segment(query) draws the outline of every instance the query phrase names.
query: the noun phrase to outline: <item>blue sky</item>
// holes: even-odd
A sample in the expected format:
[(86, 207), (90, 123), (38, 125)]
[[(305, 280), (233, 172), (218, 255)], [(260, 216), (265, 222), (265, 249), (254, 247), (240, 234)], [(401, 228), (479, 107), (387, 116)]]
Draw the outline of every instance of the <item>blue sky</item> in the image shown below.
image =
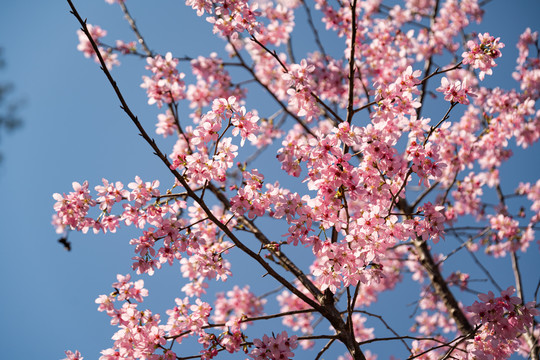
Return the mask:
[[(168, 171), (160, 164), (120, 109), (118, 102), (98, 66), (76, 50), (78, 25), (64, 1), (4, 0), (0, 14), (0, 45), (3, 49), (7, 66), (0, 74), (0, 82), (10, 81), (15, 85), (16, 97), (25, 99), (26, 105), (21, 112), (25, 126), (17, 132), (1, 139), (0, 148), (5, 160), (0, 165), (0, 235), (3, 259), (0, 264), (2, 290), (0, 300), (0, 348), (5, 359), (61, 359), (65, 349), (79, 349), (87, 359), (97, 358), (100, 350), (111, 346), (110, 338), (115, 330), (105, 315), (97, 312), (94, 300), (99, 294), (108, 293), (117, 273), (126, 274), (130, 271), (132, 250), (127, 241), (136, 233), (127, 229), (108, 236), (72, 234), (73, 252), (67, 253), (57, 242), (58, 237), (50, 225), (54, 193), (71, 191), (71, 182), (88, 180), (92, 187), (101, 183), (101, 178), (128, 183), (137, 175), (147, 180), (162, 179), (162, 189), (169, 185)], [(180, 1), (155, 0), (150, 7), (146, 1), (128, 0), (128, 4), (152, 49), (162, 53), (172, 51), (175, 56), (207, 55), (214, 50), (222, 51), (224, 43), (211, 37), (211, 26)], [(494, 0), (487, 7), (486, 23), (477, 31), (486, 31), (501, 37), (506, 44), (499, 66), (494, 70), (502, 87), (515, 87), (510, 75), (515, 63), (515, 43), (519, 35), (527, 26), (539, 31), (540, 2), (533, 0), (502, 1)], [(139, 88), (144, 65), (144, 60), (121, 58), (122, 66), (112, 71), (132, 108), (148, 129), (153, 129), (157, 110), (147, 105), (144, 90)], [(98, 24), (110, 33), (105, 40), (111, 43), (117, 39), (134, 40), (118, 7), (96, 0), (74, 2), (89, 23)], [(150, 303), (162, 310), (173, 303), (174, 296), (183, 296), (176, 264), (152, 279), (144, 278), (150, 289)], [(505, 178), (507, 189), (512, 189), (520, 181), (536, 181), (540, 175), (537, 157), (539, 145), (528, 151), (530, 157), (507, 164), (508, 173), (520, 175)], [(538, 280), (538, 249), (534, 244), (522, 265), (529, 284)], [(379, 306), (381, 312), (387, 310), (395, 295), (388, 295)], [(261, 293), (274, 284), (257, 281), (253, 287)], [(404, 314), (395, 309), (391, 316), (397, 323)], [(512, 283), (504, 273), (498, 274), (506, 286)], [(239, 274), (234, 280), (249, 281), (247, 274)], [(170, 142), (163, 142), (165, 151), (169, 152)], [(505, 260), (502, 267), (509, 270), (509, 259)], [(247, 108), (258, 108), (257, 102)], [(219, 285), (226, 290), (229, 284)]]

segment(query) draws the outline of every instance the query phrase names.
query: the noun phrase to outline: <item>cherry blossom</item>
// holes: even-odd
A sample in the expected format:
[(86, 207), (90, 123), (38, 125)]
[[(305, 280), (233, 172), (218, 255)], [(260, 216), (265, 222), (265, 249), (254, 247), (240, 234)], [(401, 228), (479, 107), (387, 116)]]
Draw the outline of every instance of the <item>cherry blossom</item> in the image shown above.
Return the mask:
[(249, 358), (260, 360), (267, 360), (265, 359), (274, 360), (294, 357), (294, 353), (292, 352), (297, 346), (297, 340), (296, 336), (289, 337), (286, 331), (283, 332), (273, 337), (269, 337), (264, 335), (262, 339), (255, 339), (254, 342), (255, 347), (249, 354)]
[(80, 360), (84, 359), (81, 355), (77, 349), (74, 354), (73, 352), (68, 350), (69, 351), (65, 351), (65, 353), (67, 357), (64, 359), (62, 360)]
[[(107, 32), (97, 25), (95, 26), (88, 24), (88, 30), (91, 36), (94, 40), (98, 46), (98, 49), (105, 62), (106, 66), (110, 69), (114, 66), (120, 65), (120, 63), (117, 59), (118, 55), (113, 53), (111, 50), (106, 49), (100, 45), (100, 39), (106, 36)], [(78, 30), (77, 33), (79, 39), (79, 43), (76, 49), (84, 53), (84, 57), (93, 57), (96, 62), (99, 63), (99, 60), (95, 51), (91, 44), (86, 35), (82, 30)]]
[(494, 60), (502, 56), (500, 49), (505, 47), (504, 43), (500, 43), (500, 38), (495, 38), (488, 33), (478, 34), (479, 43), (469, 40), (467, 44), (469, 51), (463, 53), (462, 55), (464, 64), (471, 64), (474, 69), (480, 69), (479, 77), (482, 81), (485, 75), (492, 75), (492, 68), (497, 65)]
[(152, 77), (143, 76), (143, 82), (140, 87), (147, 89), (147, 93), (149, 98), (148, 103), (150, 105), (156, 103), (159, 108), (165, 103), (169, 104), (185, 98), (185, 85), (183, 79), (185, 74), (177, 71), (178, 60), (173, 58), (169, 51), (164, 58), (159, 55), (153, 58), (151, 57), (147, 58), (148, 67), (145, 67), (153, 73)]
[[(115, 47), (104, 44), (105, 30), (80, 21), (84, 31), (79, 31), (79, 52), (98, 60), (118, 95), (121, 91), (108, 70), (120, 56), (145, 57), (143, 83), (149, 105), (157, 104), (152, 129), (167, 140), (150, 138), (146, 121), (138, 118), (124, 97), (119, 98), (127, 115), (169, 174), (159, 179), (131, 175), (132, 181), (73, 182), (71, 193), (54, 193), (53, 225), (64, 240), (70, 231), (119, 232), (131, 226), (128, 274), (117, 276), (110, 292), (95, 299), (99, 311), (108, 315), (115, 330), (112, 347), (101, 352), (101, 359), (134, 359), (219, 358), (223, 352), (256, 359), (273, 359), (337, 357), (335, 347), (340, 344), (340, 359), (376, 359), (368, 348), (373, 341), (395, 341), (397, 358), (507, 359), (517, 352), (538, 360), (537, 303), (524, 301), (532, 292), (523, 285), (531, 272), (520, 270), (521, 255), (531, 250), (540, 218), (540, 180), (524, 178), (515, 191), (508, 188), (507, 162), (529, 150), (540, 138), (538, 33), (527, 28), (518, 39), (514, 89), (489, 88), (481, 80), (494, 72), (505, 43), (488, 33), (473, 33), (470, 24), (480, 23), (487, 7), (479, 0), (407, 0), (390, 4), (380, 0), (307, 2), (295, 0), (186, 0), (184, 4), (205, 21), (209, 30), (224, 41), (223, 49), (212, 49), (207, 56), (173, 57), (172, 49), (156, 54), (136, 30), (137, 43), (117, 40)], [(145, 276), (160, 276), (167, 265), (178, 272), (179, 284), (166, 284), (179, 293), (160, 313), (147, 308), (151, 294), (144, 286)], [(409, 323), (396, 325), (376, 304), (389, 291), (397, 309), (411, 302)], [(484, 263), (513, 275), (516, 286), (496, 294), (502, 281)], [(401, 286), (417, 289), (417, 299), (401, 298)], [(297, 30), (310, 32), (298, 47)], [(66, 351), (67, 360), (81, 358), (79, 352)], [(119, 4), (128, 20), (127, 2), (107, 0)], [(474, 303), (465, 296), (467, 292), (480, 293)], [(297, 22), (306, 19), (305, 29)]]
[(450, 83), (446, 77), (441, 78), (441, 86), (436, 91), (443, 92), (445, 96), (445, 100), (453, 102), (458, 102), (462, 104), (468, 105), (469, 101), (467, 95), (471, 96), (470, 89), (467, 85), (466, 80), (462, 82), (458, 81)]
[(512, 286), (506, 290), (501, 292), (501, 296), (496, 298), (492, 292), (478, 295), (480, 302), (476, 301), (466, 309), (473, 314), (472, 320), (481, 324), (480, 332), (467, 344), (467, 351), (477, 356), (484, 357), (495, 356), (499, 357), (511, 355), (513, 351), (517, 350), (519, 343), (516, 339), (520, 333), (524, 332), (526, 328), (532, 325), (534, 316), (538, 316), (540, 313), (534, 306), (533, 302), (523, 304), (520, 298), (511, 295), (516, 291)]

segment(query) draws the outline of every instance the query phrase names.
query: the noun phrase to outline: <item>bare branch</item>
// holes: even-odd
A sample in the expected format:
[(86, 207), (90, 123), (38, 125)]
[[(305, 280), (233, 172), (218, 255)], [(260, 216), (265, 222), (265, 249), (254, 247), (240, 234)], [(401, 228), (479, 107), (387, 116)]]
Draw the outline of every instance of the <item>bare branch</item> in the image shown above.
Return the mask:
[(319, 352), (315, 358), (315, 360), (319, 360), (322, 356), (330, 347), (335, 341), (337, 339), (331, 339)]

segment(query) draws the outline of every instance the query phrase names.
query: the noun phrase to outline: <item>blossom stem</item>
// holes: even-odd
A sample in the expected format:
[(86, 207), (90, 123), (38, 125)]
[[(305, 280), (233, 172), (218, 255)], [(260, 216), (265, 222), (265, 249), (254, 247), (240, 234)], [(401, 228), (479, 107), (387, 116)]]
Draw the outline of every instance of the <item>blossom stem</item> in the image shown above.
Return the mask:
[[(425, 95), (427, 92), (428, 79), (431, 77), (428, 75), (431, 69), (433, 57), (433, 54), (431, 54), (425, 64), (424, 71), (425, 76), (426, 76), (422, 82), (422, 88), (419, 101), (421, 105), (417, 110), (417, 118), (419, 119), (421, 118), (421, 114), (423, 107)], [(436, 19), (440, 3), (440, 0), (436, 0), (433, 12), (430, 18), (430, 28), (429, 32), (430, 34), (432, 29), (435, 23), (435, 19)]]
[(317, 30), (313, 22), (313, 19), (309, 7), (306, 3), (305, 0), (301, 0), (302, 3), (306, 12), (307, 18), (308, 23), (313, 34), (315, 39), (316, 45), (318, 46), (319, 50), (323, 56), (325, 63), (327, 63), (327, 57), (326, 52), (323, 46), (321, 41)]
[(139, 44), (141, 45), (147, 56), (153, 56), (153, 53), (149, 48), (143, 37), (139, 31), (135, 21), (128, 10), (126, 6), (124, 1), (120, 1), (118, 2), (123, 12), (125, 17), (129, 24), (132, 30), (135, 34), (137, 38)]
[(356, 20), (356, 12), (357, 0), (353, 0), (355, 1), (351, 4), (351, 43), (351, 47), (349, 57), (349, 63), (348, 86), (348, 96), (347, 115), (346, 119), (347, 123), (351, 124), (354, 113), (353, 105), (354, 99), (354, 85), (355, 63), (355, 54), (357, 29)]

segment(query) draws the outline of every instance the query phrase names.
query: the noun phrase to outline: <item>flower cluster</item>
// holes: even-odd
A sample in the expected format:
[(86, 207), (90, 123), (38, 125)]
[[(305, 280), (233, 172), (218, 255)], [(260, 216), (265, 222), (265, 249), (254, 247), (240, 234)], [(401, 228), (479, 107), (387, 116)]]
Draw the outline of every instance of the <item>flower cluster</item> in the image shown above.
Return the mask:
[(215, 16), (208, 17), (206, 20), (214, 25), (213, 31), (225, 37), (240, 33), (246, 31), (251, 34), (258, 30), (259, 26), (257, 18), (260, 14), (257, 10), (257, 5), (250, 5), (246, 0), (227, 0), (216, 2), (208, 0), (186, 0), (186, 5), (191, 7), (196, 10), (198, 16), (202, 16), (205, 12), (211, 15), (214, 11)]
[(415, 223), (414, 228), (418, 236), (422, 237), (425, 240), (430, 239), (437, 244), (439, 238), (444, 237), (444, 231), (446, 219), (442, 211), (445, 207), (441, 206), (435, 206), (430, 202), (426, 202), (426, 203), (417, 209), (423, 212), (423, 218), (415, 217)]
[(65, 353), (67, 357), (62, 360), (82, 360), (84, 359), (81, 355), (77, 349), (74, 354), (72, 351), (68, 350), (69, 351), (65, 351)]
[[(218, 323), (222, 322), (226, 322), (229, 317), (235, 317), (239, 319), (254, 317), (263, 314), (263, 306), (267, 300), (258, 298), (249, 290), (249, 286), (242, 288), (234, 285), (234, 288), (226, 293), (227, 294), (221, 293), (216, 294), (215, 306), (214, 307), (215, 311), (212, 320)], [(240, 328), (245, 329), (247, 324), (243, 323)]]
[(300, 117), (305, 117), (309, 121), (318, 115), (319, 111), (316, 104), (316, 100), (311, 93), (311, 87), (312, 83), (310, 75), (315, 69), (314, 65), (310, 64), (309, 65), (305, 59), (299, 64), (292, 64), (287, 72), (282, 75), (282, 79), (287, 82), (290, 88), (286, 91), (289, 96), (289, 107)]
[(165, 138), (174, 134), (178, 131), (178, 127), (174, 116), (170, 109), (167, 109), (166, 114), (158, 114), (158, 122), (156, 125), (157, 129), (156, 130), (156, 134), (161, 135)]
[(442, 174), (442, 169), (447, 165), (441, 161), (437, 144), (433, 142), (429, 142), (426, 144), (420, 144), (415, 140), (411, 140), (406, 150), (407, 160), (412, 161), (412, 169), (420, 178), (419, 183), (422, 183), (427, 186), (430, 184), (429, 179), (438, 179)]
[(170, 104), (185, 98), (185, 84), (183, 80), (185, 74), (178, 71), (176, 68), (178, 64), (178, 59), (173, 58), (171, 53), (169, 52), (163, 57), (157, 54), (154, 58), (148, 56), (146, 69), (151, 71), (154, 74), (150, 77), (144, 75), (141, 87), (146, 89), (149, 98), (148, 103), (150, 105), (156, 103), (158, 107), (162, 107), (163, 103)]
[[(222, 183), (226, 181), (226, 173), (234, 164), (233, 160), (237, 155), (238, 146), (234, 145), (231, 137), (225, 137), (226, 132), (232, 127), (232, 136), (240, 135), (241, 139), (240, 144), (244, 145), (246, 139), (256, 143), (259, 130), (258, 122), (259, 118), (256, 111), (247, 111), (244, 106), (239, 105), (235, 96), (227, 98), (215, 99), (212, 104), (212, 109), (202, 116), (197, 127), (192, 132), (190, 142), (196, 147), (198, 151), (186, 154), (183, 148), (179, 148), (170, 155), (173, 160), (172, 169), (185, 168), (187, 181), (193, 184), (203, 185), (205, 182), (213, 180)], [(224, 123), (227, 126), (221, 131)]]
[(261, 192), (264, 177), (255, 169), (250, 172), (244, 172), (243, 177), (246, 185), (239, 189), (237, 195), (231, 198), (231, 210), (236, 214), (243, 215), (247, 212), (248, 218), (253, 218), (256, 216), (262, 216), (265, 212), (268, 205), (269, 207), (270, 198), (264, 196)]
[(435, 90), (444, 93), (445, 97), (443, 98), (447, 101), (468, 105), (469, 101), (468, 96), (472, 96), (475, 94), (471, 93), (471, 88), (467, 85), (466, 79), (462, 81), (458, 81), (450, 82), (445, 76), (441, 80), (441, 86)]
[(201, 335), (203, 334), (202, 327), (207, 325), (211, 309), (210, 305), (197, 299), (195, 304), (191, 305), (190, 306), (188, 298), (181, 299), (177, 298), (175, 300), (176, 306), (165, 312), (169, 317), (167, 323), (164, 329), (169, 335), (174, 338), (176, 342), (181, 343), (184, 338), (188, 337), (191, 332)]
[(520, 184), (517, 190), (518, 194), (526, 195), (528, 199), (532, 202), (531, 209), (534, 213), (533, 217), (531, 219), (531, 224), (535, 223), (540, 222), (540, 178), (533, 186), (529, 183), (520, 183)]
[(534, 32), (528, 27), (520, 37), (517, 47), (519, 51), (519, 55), (517, 61), (516, 72), (513, 73), (513, 78), (520, 82), (520, 88), (526, 95), (534, 99), (538, 99), (540, 96), (540, 60), (538, 56), (534, 57), (530, 55), (529, 47), (538, 48), (538, 31)]
[(486, 252), (496, 257), (502, 257), (509, 253), (516, 253), (518, 250), (525, 251), (529, 245), (534, 239), (534, 231), (531, 225), (525, 229), (520, 229), (520, 225), (518, 221), (508, 216), (501, 214), (497, 215), (490, 215), (488, 217), (492, 231), (492, 235), (488, 240), (488, 245), (486, 248)]
[(495, 38), (488, 33), (486, 33), (477, 35), (480, 43), (470, 40), (466, 43), (469, 50), (462, 54), (463, 60), (463, 64), (470, 64), (475, 69), (480, 69), (479, 77), (482, 81), (486, 75), (492, 75), (492, 68), (496, 66), (494, 59), (496, 59), (502, 56), (500, 49), (505, 47), (504, 43), (499, 42), (500, 38)]
[(261, 118), (258, 124), (259, 130), (254, 140), (252, 136), (250, 141), (252, 145), (260, 149), (271, 144), (274, 140), (282, 137), (283, 131), (278, 128), (274, 122), (273, 119), (269, 119)]
[[(142, 229), (149, 225), (148, 229), (143, 231), (143, 235), (130, 241), (135, 248), (133, 268), (138, 273), (147, 273), (151, 275), (165, 263), (172, 265), (175, 260), (180, 260), (182, 273), (193, 282), (183, 287), (187, 294), (192, 295), (204, 293), (205, 285), (202, 281), (206, 278), (216, 278), (224, 280), (230, 275), (230, 265), (223, 257), (230, 246), (229, 242), (220, 239), (215, 226), (204, 226), (206, 217), (198, 207), (189, 207), (191, 222), (198, 225), (187, 226), (189, 220), (177, 217), (178, 211), (187, 207), (185, 202), (165, 196), (165, 201), (149, 202), (160, 198), (159, 181), (144, 182), (137, 176), (134, 181), (128, 184), (129, 190), (123, 188), (123, 184), (119, 182), (111, 183), (103, 178), (103, 185), (95, 186), (98, 196), (95, 200), (90, 194), (87, 181), (82, 184), (73, 182), (74, 191), (68, 194), (54, 194), (56, 215), (52, 218), (59, 234), (67, 228), (84, 232), (93, 229), (94, 233), (111, 231), (115, 232), (121, 222)], [(91, 208), (97, 206), (102, 211), (96, 220), (88, 215)], [(114, 204), (122, 202), (123, 212), (119, 215), (111, 214)], [(182, 252), (189, 252), (189, 258), (182, 258)], [(236, 222), (228, 220), (232, 226)]]
[[(311, 334), (313, 331), (312, 323), (314, 319), (313, 313), (309, 312), (300, 312), (293, 315), (284, 316), (282, 322), (286, 326), (290, 327), (294, 331), (300, 331), (305, 334)], [(280, 311), (285, 312), (307, 310), (310, 306), (296, 296), (287, 291), (283, 291), (280, 295), (277, 296), (277, 300), (280, 305)], [(295, 283), (296, 287), (303, 292), (306, 296), (310, 297), (309, 292), (302, 286), (298, 283)], [(304, 345), (304, 341), (300, 343)]]
[(118, 50), (121, 54), (125, 55), (128, 54), (135, 53), (137, 49), (135, 41), (130, 41), (132, 42), (127, 43), (121, 40), (117, 40), (116, 43), (115, 50)]
[[(114, 343), (113, 347), (102, 351), (102, 355), (99, 360), (112, 360), (120, 357), (129, 358), (147, 358), (154, 354), (158, 348), (166, 343), (164, 326), (160, 324), (160, 318), (159, 314), (153, 314), (148, 310), (139, 310), (137, 304), (132, 301), (142, 302), (142, 296), (147, 296), (148, 292), (144, 287), (143, 279), (133, 283), (128, 276), (117, 275), (118, 282), (112, 284), (116, 291), (108, 295), (102, 295), (96, 299), (95, 303), (99, 304), (98, 311), (105, 312), (111, 317), (111, 325), (116, 325), (120, 328), (113, 336)], [(115, 307), (116, 301), (124, 301), (121, 307)]]
[(287, 43), (294, 28), (294, 15), (293, 8), (297, 8), (300, 3), (296, 1), (280, 2), (276, 4), (272, 1), (267, 1), (263, 2), (259, 2), (261, 17), (269, 20), (269, 24), (262, 24), (262, 22), (257, 30), (257, 37), (263, 44), (272, 44), (276, 46)]
[(57, 213), (54, 222), (57, 227), (57, 232), (61, 233), (66, 227), (70, 227), (71, 229), (86, 232), (95, 225), (93, 219), (86, 216), (90, 207), (95, 206), (96, 202), (90, 195), (88, 188), (88, 182), (85, 181), (82, 185), (77, 182), (73, 182), (72, 185), (74, 191), (66, 195), (65, 192), (62, 196), (58, 193), (53, 194), (53, 198), (57, 201), (54, 206), (54, 209)]
[(284, 331), (276, 336), (269, 337), (265, 334), (262, 339), (254, 339), (253, 343), (255, 347), (248, 355), (251, 358), (255, 360), (270, 360), (289, 359), (294, 356), (293, 350), (297, 347), (298, 344), (296, 336), (289, 337), (286, 331)]
[(534, 316), (540, 315), (540, 313), (535, 307), (534, 301), (524, 305), (519, 297), (512, 296), (515, 291), (514, 287), (510, 287), (506, 290), (501, 292), (501, 297), (495, 297), (491, 291), (486, 294), (477, 295), (480, 301), (476, 301), (466, 309), (471, 315), (471, 320), (475, 323), (481, 326), (473, 340), (470, 340), (467, 345), (467, 352), (479, 358), (505, 358), (509, 356), (518, 349), (520, 342), (516, 339), (526, 331), (533, 323)]
[(448, 278), (447, 277), (446, 282), (450, 285), (457, 286), (463, 291), (468, 289), (469, 283), (469, 274), (464, 273), (460, 271), (455, 271), (457, 272), (452, 272)]
[(376, 111), (371, 113), (372, 121), (375, 123), (387, 121), (391, 121), (397, 117), (407, 114), (412, 116), (416, 115), (416, 109), (420, 107), (420, 102), (414, 96), (419, 94), (418, 86), (421, 82), (417, 79), (421, 75), (421, 71), (412, 69), (412, 66), (408, 66), (407, 68), (402, 70), (400, 76), (393, 78), (391, 83), (387, 83), (382, 81), (376, 83), (375, 96), (375, 100), (377, 100)]
[(457, 213), (458, 215), (469, 214), (480, 216), (482, 215), (481, 200), (481, 196), (484, 194), (482, 188), (486, 181), (478, 174), (471, 172), (463, 180), (458, 182), (456, 190), (452, 191), (452, 195), (455, 201), (454, 200), (452, 211)]
[(216, 53), (211, 53), (209, 57), (204, 57), (200, 56), (195, 59), (191, 60), (192, 73), (195, 75), (197, 80), (195, 84), (189, 84), (187, 89), (186, 96), (190, 103), (190, 107), (199, 109), (205, 106), (211, 105), (214, 99), (223, 98), (228, 98), (232, 96), (239, 100), (245, 98), (245, 90), (232, 84), (230, 75), (223, 65), (223, 60), (218, 57)]
[[(113, 53), (111, 49), (106, 49), (102, 46), (100, 46), (100, 39), (106, 36), (107, 32), (100, 27), (96, 25), (87, 24), (87, 29), (95, 43), (97, 44), (99, 52), (104, 60), (107, 67), (109, 69), (116, 65), (120, 65), (120, 63), (117, 59), (118, 55)], [(78, 30), (77, 32), (79, 43), (77, 49), (82, 52), (86, 58), (93, 57), (96, 62), (99, 63), (99, 60), (94, 50), (90, 41), (86, 35), (82, 30)]]

